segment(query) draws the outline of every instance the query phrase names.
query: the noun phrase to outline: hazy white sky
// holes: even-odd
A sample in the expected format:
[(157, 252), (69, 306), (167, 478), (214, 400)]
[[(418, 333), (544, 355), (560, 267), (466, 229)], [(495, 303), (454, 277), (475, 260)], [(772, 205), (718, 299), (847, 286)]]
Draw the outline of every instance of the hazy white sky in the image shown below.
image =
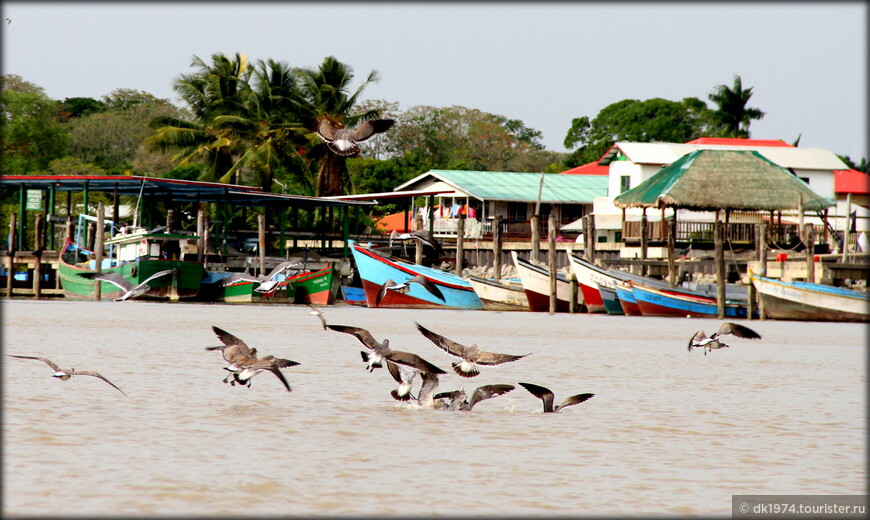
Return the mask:
[(190, 72), (194, 54), (209, 62), (211, 54), (244, 52), (251, 61), (273, 59), (295, 66), (315, 67), (330, 54), (353, 68), (359, 81), (376, 69), (382, 80), (366, 89), (364, 98), (398, 102), (402, 111), (416, 105), (469, 107), (518, 119), (542, 133), (547, 150), (565, 151), (562, 142), (574, 117), (594, 116), (607, 105), (625, 99), (696, 97), (705, 101), (716, 85), (731, 85), (734, 74), (741, 75), (744, 87), (754, 87), (749, 105), (766, 111), (766, 118), (751, 125), (752, 138), (794, 140), (801, 134), (800, 147), (823, 147), (856, 160), (867, 155), (867, 2), (725, 3), (718, 2), (634, 3), (457, 3), (153, 2), (60, 2), (4, 1), (2, 30), (3, 74), (15, 74), (44, 88), (50, 98), (101, 97), (120, 87), (140, 90), (178, 102), (171, 85), (179, 74)]

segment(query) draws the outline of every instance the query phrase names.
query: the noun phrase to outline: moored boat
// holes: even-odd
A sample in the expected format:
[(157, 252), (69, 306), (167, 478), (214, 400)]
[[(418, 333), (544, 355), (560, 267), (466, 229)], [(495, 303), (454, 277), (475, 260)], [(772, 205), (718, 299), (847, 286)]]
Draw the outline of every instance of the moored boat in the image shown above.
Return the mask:
[(365, 295), (365, 291), (359, 287), (348, 286), (342, 285), (341, 287), (342, 295), (344, 302), (351, 305), (367, 306)]
[(240, 280), (224, 285), (220, 281), (234, 273), (227, 271), (208, 271), (203, 281), (200, 295), (197, 299), (201, 301), (206, 301), (230, 303), (294, 303), (295, 299), (296, 286), (285, 279), (280, 281), (274, 291), (266, 294), (256, 290), (260, 287), (260, 282), (245, 280)]
[(591, 263), (584, 260), (569, 250), (568, 254), (573, 272), (577, 281), (579, 290), (582, 292), (584, 301), (588, 312), (593, 313), (606, 313), (607, 309), (601, 294), (598, 288), (599, 285), (610, 288), (615, 286), (616, 279), (605, 270)]
[(615, 287), (607, 287), (597, 283), (595, 284), (601, 296), (604, 305), (606, 309), (607, 314), (612, 315), (623, 315), (625, 314), (620, 303)]
[(298, 303), (320, 305), (330, 305), (334, 303), (337, 294), (340, 286), (340, 281), (335, 268), (331, 262), (327, 267), (316, 271), (301, 273), (287, 278), (284, 283), (293, 285), (295, 293), (294, 302)]
[[(534, 312), (549, 312), (550, 298), (550, 279), (549, 270), (519, 258), (515, 251), (510, 251), (529, 303), (529, 309)], [(564, 275), (556, 273), (556, 312), (570, 312), (571, 288), (570, 283)], [(578, 309), (581, 302), (578, 295)]]
[[(106, 242), (114, 253), (102, 261), (100, 272), (105, 273), (118, 273), (133, 285), (137, 285), (159, 271), (173, 269), (174, 273), (149, 282), (149, 290), (138, 298), (176, 301), (193, 298), (199, 293), (205, 270), (200, 263), (176, 259), (177, 255), (168, 258), (166, 244), (196, 238), (189, 235), (144, 232), (130, 235), (120, 235)], [(90, 279), (83, 275), (97, 272), (93, 252), (85, 250), (71, 241), (67, 241), (58, 263), (58, 275), (65, 298), (90, 299), (94, 297), (96, 284), (100, 284), (101, 299), (113, 299), (121, 296), (126, 292), (112, 283)]]
[[(668, 291), (633, 282), (631, 282), (632, 291), (643, 316), (700, 317), (718, 317), (718, 307), (716, 298), (706, 296), (699, 294), (692, 294), (687, 291)], [(737, 302), (730, 300), (725, 300), (725, 316), (733, 318), (747, 318), (747, 307), (745, 302)]]
[(468, 279), (472, 286), (475, 292), (481, 300), (486, 310), (503, 311), (526, 311), (530, 310), (528, 299), (521, 282), (512, 282), (508, 280), (502, 280), (497, 282), (491, 279), (480, 278), (475, 276), (469, 276)]
[[(357, 271), (362, 281), (368, 307), (409, 308), (446, 308), (480, 310), (484, 309), (484, 305), (468, 281), (454, 274), (405, 261), (393, 256), (359, 244), (353, 241), (349, 241)], [(420, 274), (437, 287), (443, 297), (439, 298), (418, 283), (412, 283), (407, 287), (407, 291), (387, 291), (386, 295), (378, 303), (378, 294), (388, 279), (400, 284), (406, 282)]]
[(615, 285), (615, 290), (624, 314), (630, 316), (641, 316), (642, 314), (632, 290), (630, 281), (620, 280)]
[(857, 291), (841, 287), (798, 281), (784, 281), (757, 275), (750, 270), (749, 275), (763, 305), (765, 317), (775, 319), (813, 321), (834, 321), (865, 322), (870, 321), (870, 296), (865, 292)]

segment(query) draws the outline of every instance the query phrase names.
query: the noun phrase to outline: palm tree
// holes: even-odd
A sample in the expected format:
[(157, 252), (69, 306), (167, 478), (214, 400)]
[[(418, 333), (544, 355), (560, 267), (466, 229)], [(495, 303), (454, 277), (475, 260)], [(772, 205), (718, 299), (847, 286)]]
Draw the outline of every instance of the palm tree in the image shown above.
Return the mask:
[[(379, 79), (376, 71), (372, 71), (361, 85), (354, 91), (350, 92), (350, 84), (354, 77), (351, 67), (331, 56), (324, 59), (317, 69), (296, 69), (301, 96), (297, 104), (297, 115), (312, 130), (317, 121), (325, 118), (338, 128), (356, 126), (360, 121), (377, 119), (380, 115), (380, 109), (370, 109), (355, 114), (354, 108), (366, 86)], [(320, 158), (316, 182), (315, 196), (343, 195), (349, 182), (346, 162), (346, 158), (329, 152), (318, 136), (312, 132), (309, 137), (312, 146), (309, 152), (311, 158)]]
[(708, 97), (712, 101), (719, 107), (714, 114), (720, 128), (720, 136), (725, 137), (750, 138), (749, 127), (752, 120), (759, 120), (763, 118), (765, 113), (759, 109), (746, 106), (752, 94), (752, 87), (743, 90), (740, 75), (735, 75), (731, 89), (725, 85), (718, 85)]
[(225, 178), (235, 162), (233, 158), (240, 151), (240, 143), (233, 134), (232, 129), (215, 125), (215, 117), (239, 113), (242, 108), (251, 72), (245, 55), (236, 53), (233, 59), (218, 53), (212, 55), (212, 65), (195, 56), (191, 66), (198, 70), (193, 73), (180, 75), (173, 88), (192, 110), (194, 117), (192, 121), (175, 118), (161, 117), (151, 121), (150, 126), (155, 129), (155, 134), (147, 139), (146, 143), (153, 149), (164, 151), (178, 150), (173, 159), (183, 165), (195, 160), (202, 160), (205, 166), (202, 179), (212, 181)]
[(257, 175), (257, 182), (264, 191), (271, 191), (277, 170), (281, 170), (302, 178), (308, 170), (304, 155), (298, 150), (307, 143), (305, 127), (299, 122), (295, 109), (299, 95), (292, 69), (285, 64), (271, 60), (264, 62), (260, 60), (253, 73), (253, 88), (246, 90), (243, 102), (235, 114), (215, 116), (212, 121), (216, 127), (229, 132), (234, 138), (245, 145), (232, 166), (219, 181), (226, 182), (235, 173), (245, 168)]

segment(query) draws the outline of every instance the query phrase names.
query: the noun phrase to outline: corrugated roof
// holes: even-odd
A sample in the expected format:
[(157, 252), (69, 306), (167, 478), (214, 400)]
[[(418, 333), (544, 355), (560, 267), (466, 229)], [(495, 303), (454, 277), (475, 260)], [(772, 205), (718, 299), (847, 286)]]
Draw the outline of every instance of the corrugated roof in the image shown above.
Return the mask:
[(597, 161), (595, 161), (579, 166), (560, 172), (560, 174), (567, 175), (609, 175), (609, 166), (605, 165), (599, 165)]
[(854, 194), (870, 194), (870, 175), (854, 169), (846, 170), (836, 171), (834, 175), (834, 189), (835, 193)]
[(702, 137), (686, 142), (686, 144), (703, 144), (726, 145), (736, 145), (758, 147), (794, 147), (794, 145), (789, 144), (779, 139), (773, 140), (752, 139), (734, 138), (708, 137)]
[[(472, 197), (482, 200), (496, 200), (526, 202), (536, 202), (542, 173), (473, 171), (459, 170), (431, 170), (397, 187), (394, 191), (401, 191), (405, 189), (418, 189), (425, 184), (427, 180), (437, 179)], [(545, 203), (591, 203), (594, 198), (607, 195), (608, 177), (600, 175), (576, 175), (544, 174), (544, 183), (541, 193), (541, 201)]]
[(842, 170), (848, 167), (830, 150), (819, 148), (808, 148), (730, 145), (700, 144), (616, 142), (602, 157), (598, 162), (609, 165), (619, 151), (631, 161), (638, 164), (670, 165), (687, 154), (697, 150), (754, 150), (776, 164), (782, 167), (809, 170)]
[(719, 150), (695, 150), (664, 168), (637, 186), (617, 196), (613, 202), (616, 207), (657, 207), (668, 206), (700, 210), (730, 209), (753, 210), (779, 210), (796, 208), (800, 196), (805, 210), (819, 210), (834, 206), (832, 202), (817, 194), (805, 183), (792, 174), (755, 151)]

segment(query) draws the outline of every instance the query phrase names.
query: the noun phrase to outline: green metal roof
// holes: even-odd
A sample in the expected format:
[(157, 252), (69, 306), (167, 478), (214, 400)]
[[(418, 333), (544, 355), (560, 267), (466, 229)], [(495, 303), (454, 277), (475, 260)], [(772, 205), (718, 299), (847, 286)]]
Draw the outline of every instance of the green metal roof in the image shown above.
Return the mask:
[(729, 209), (752, 210), (774, 210), (797, 209), (799, 197), (805, 210), (819, 210), (834, 206), (832, 202), (814, 192), (808, 185), (793, 174), (754, 151), (716, 150), (696, 150), (682, 157), (633, 188), (614, 198), (614, 205), (618, 207), (661, 207), (665, 206), (701, 210)]
[[(527, 202), (537, 202), (542, 173), (451, 170), (432, 170), (427, 173), (451, 185), (475, 198), (483, 200), (497, 200)], [(541, 201), (545, 203), (591, 203), (595, 197), (607, 196), (608, 177), (600, 175), (577, 175), (543, 174), (544, 184), (541, 190)]]

